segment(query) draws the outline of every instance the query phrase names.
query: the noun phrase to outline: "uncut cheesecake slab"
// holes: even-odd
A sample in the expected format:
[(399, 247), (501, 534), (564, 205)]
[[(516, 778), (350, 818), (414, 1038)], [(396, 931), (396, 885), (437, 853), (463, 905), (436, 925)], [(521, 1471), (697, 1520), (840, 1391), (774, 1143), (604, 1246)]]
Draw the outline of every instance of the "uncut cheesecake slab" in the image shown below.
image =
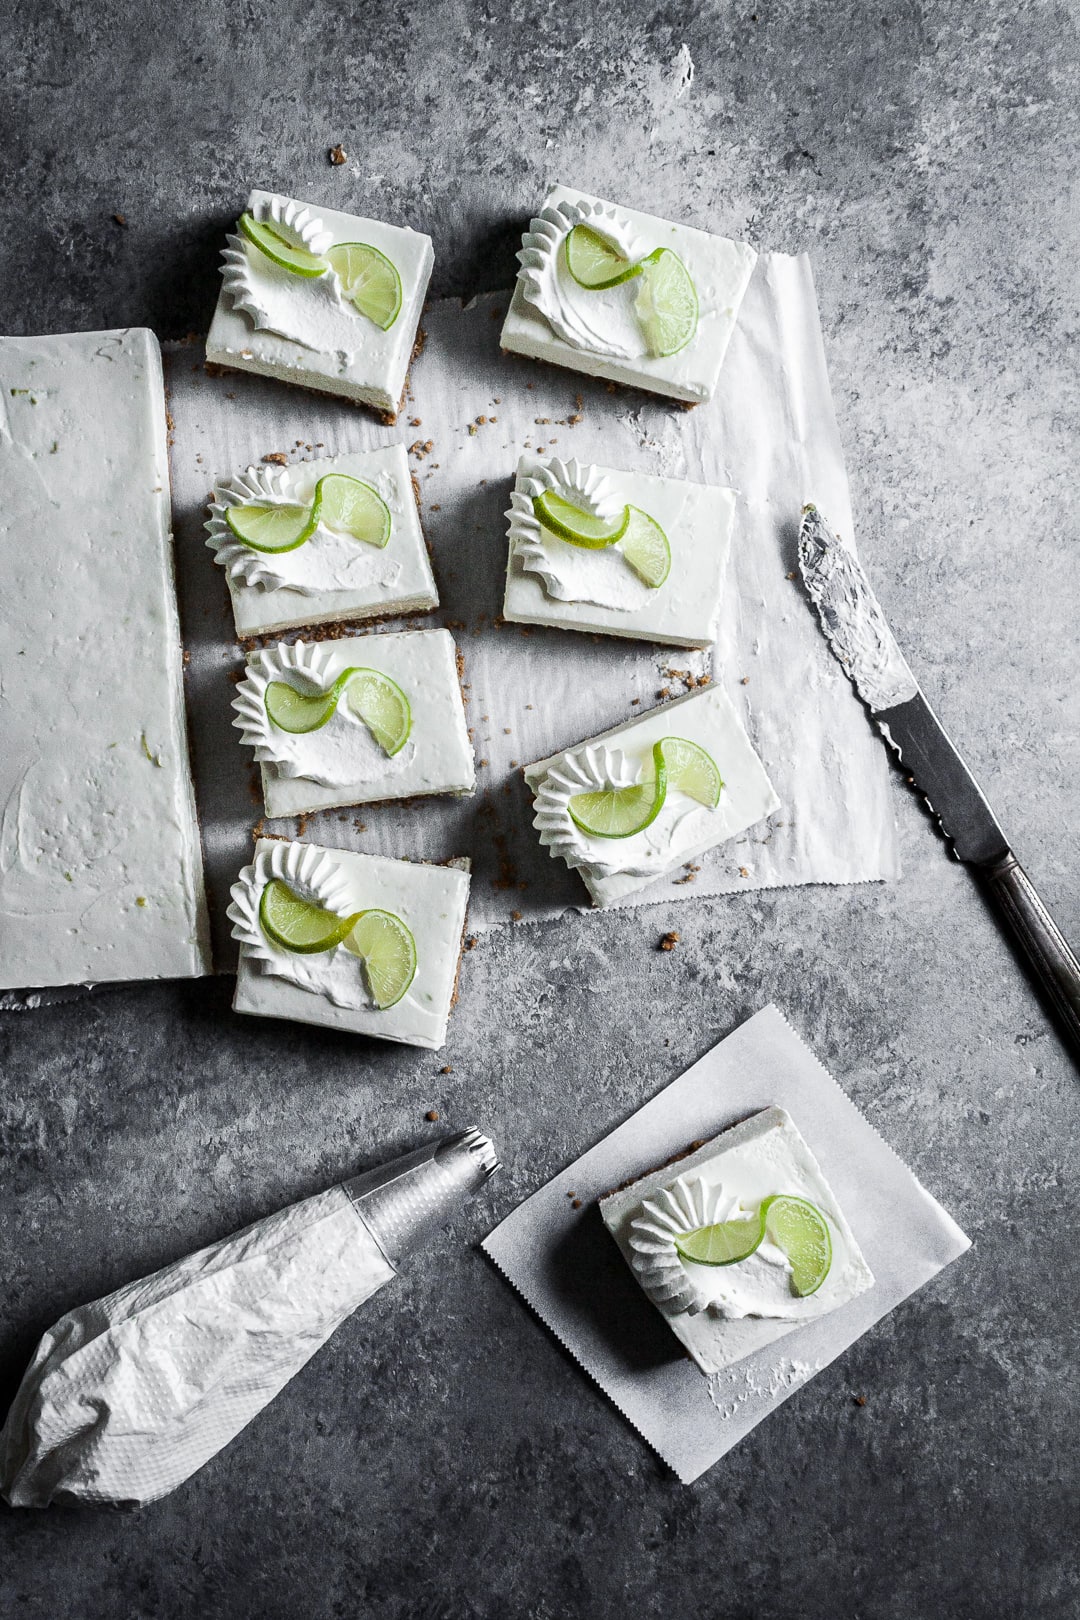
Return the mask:
[[(223, 283), (205, 348), (208, 362), (337, 395), (393, 416), (399, 407), (434, 259), (431, 238), (412, 230), (255, 189), (224, 253)], [(375, 297), (370, 316), (355, 301), (348, 265), (333, 250), (348, 243), (365, 250), (368, 262), (352, 272)], [(270, 251), (264, 251), (242, 228), (243, 220), (255, 220), (255, 231)], [(302, 274), (289, 266), (290, 259), (314, 274)]]
[[(596, 907), (622, 902), (661, 877), (771, 815), (781, 804), (729, 698), (720, 685), (714, 684), (656, 708), (601, 735), (524, 768), (525, 781), (534, 795), (534, 825), (551, 856), (578, 870)], [(617, 792), (642, 782), (652, 773), (654, 746), (667, 739), (683, 739), (706, 753), (723, 781), (718, 800), (712, 808), (671, 787), (658, 814), (642, 832), (610, 837), (583, 832), (571, 812), (570, 801), (580, 794)]]
[(159, 348), (149, 330), (128, 330), (0, 340), (0, 988), (19, 988), (200, 975), (210, 971), (200, 843), (188, 759), (178, 618), (174, 591), (165, 406)]
[[(550, 189), (538, 216), (531, 220), (518, 255), (521, 266), (501, 335), (502, 349), (696, 405), (712, 397), (757, 255), (749, 245), (590, 196), (561, 184)], [(622, 266), (628, 278), (608, 287), (582, 287), (569, 271), (566, 242), (577, 226), (609, 245), (614, 273)], [(659, 300), (669, 308), (669, 319), (658, 326), (648, 311)], [(673, 256), (666, 274), (656, 260), (664, 251)]]

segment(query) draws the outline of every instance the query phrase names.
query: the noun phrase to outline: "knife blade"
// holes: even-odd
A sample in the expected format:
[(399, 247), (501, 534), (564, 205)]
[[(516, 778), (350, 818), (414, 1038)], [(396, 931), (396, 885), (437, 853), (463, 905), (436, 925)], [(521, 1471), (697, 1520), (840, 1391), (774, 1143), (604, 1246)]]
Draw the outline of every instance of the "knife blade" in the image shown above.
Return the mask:
[(810, 504), (803, 509), (799, 540), (799, 568), (828, 644), (871, 713), (909, 778), (926, 800), (957, 857), (979, 877), (1053, 1009), (1075, 1058), (1080, 1061), (1080, 964), (1020, 864), (976, 780), (923, 693), (899, 647), (854, 550), (834, 533), (818, 509)]

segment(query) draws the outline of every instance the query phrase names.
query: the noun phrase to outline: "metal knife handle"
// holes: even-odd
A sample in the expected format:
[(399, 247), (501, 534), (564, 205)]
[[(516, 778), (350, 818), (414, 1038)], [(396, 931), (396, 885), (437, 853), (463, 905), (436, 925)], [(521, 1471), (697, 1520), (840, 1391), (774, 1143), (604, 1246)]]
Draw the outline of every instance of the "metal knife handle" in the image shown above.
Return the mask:
[(1080, 1063), (1080, 964), (1016, 857), (1010, 851), (1000, 859), (979, 868), (993, 899), (1058, 1017), (1060, 1027), (1074, 1058)]

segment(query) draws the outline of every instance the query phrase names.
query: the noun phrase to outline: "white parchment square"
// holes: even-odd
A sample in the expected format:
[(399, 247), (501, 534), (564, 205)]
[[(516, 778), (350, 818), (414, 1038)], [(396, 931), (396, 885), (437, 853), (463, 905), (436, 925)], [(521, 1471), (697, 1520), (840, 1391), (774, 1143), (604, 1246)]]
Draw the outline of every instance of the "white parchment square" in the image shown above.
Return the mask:
[[(511, 1213), (485, 1240), (482, 1247), (580, 1364), (685, 1484), (699, 1477), (794, 1391), (968, 1247), (969, 1240), (865, 1119), (775, 1007), (770, 1004), (724, 1040), (614, 1131)], [(774, 1104), (787, 1110), (812, 1151), (858, 1239), (876, 1282), (865, 1294), (708, 1379), (702, 1375), (635, 1280), (595, 1205), (607, 1191), (645, 1174), (688, 1146)], [(573, 1209), (571, 1191), (583, 1206)]]

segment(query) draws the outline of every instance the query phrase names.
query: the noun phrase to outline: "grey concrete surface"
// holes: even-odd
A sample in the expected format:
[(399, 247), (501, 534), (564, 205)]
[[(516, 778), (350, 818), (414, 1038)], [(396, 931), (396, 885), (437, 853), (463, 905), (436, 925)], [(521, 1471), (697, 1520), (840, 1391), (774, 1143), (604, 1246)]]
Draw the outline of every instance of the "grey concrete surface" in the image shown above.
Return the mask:
[[(496, 933), (469, 956), (446, 1054), (398, 1051), (230, 1015), (228, 981), (122, 990), (0, 1021), (0, 1394), (6, 1401), (38, 1335), (61, 1311), (424, 1135), (426, 1109), (495, 1134), (507, 1165), (488, 1197), (398, 1283), (394, 1312), (359, 1314), (238, 1442), (172, 1498), (138, 1515), (0, 1513), (0, 1613), (14, 1617), (249, 1617), (463, 1620), (700, 1616), (705, 1620), (1070, 1618), (1078, 1613), (1077, 1076), (972, 886), (897, 780), (905, 876), (890, 888), (779, 893)], [(551, 177), (812, 257), (865, 557), (895, 626), (1067, 932), (1079, 936), (1077, 653), (1077, 10), (1062, 4), (745, 0), (741, 4), (437, 5), (32, 3), (16, 0), (2, 18), (0, 329), (18, 333), (147, 322), (165, 337), (206, 330), (222, 233), (251, 182), (411, 223), (435, 237), (437, 294), (508, 285), (517, 233)], [(476, 1251), (475, 1242), (499, 1215), (769, 998), (775, 999), (878, 1127), (976, 1240), (973, 1251), (814, 1381), (692, 1489), (678, 1487)], [(340, 140), (349, 163), (330, 168), (326, 149)], [(655, 948), (669, 927), (682, 936), (671, 955)]]

